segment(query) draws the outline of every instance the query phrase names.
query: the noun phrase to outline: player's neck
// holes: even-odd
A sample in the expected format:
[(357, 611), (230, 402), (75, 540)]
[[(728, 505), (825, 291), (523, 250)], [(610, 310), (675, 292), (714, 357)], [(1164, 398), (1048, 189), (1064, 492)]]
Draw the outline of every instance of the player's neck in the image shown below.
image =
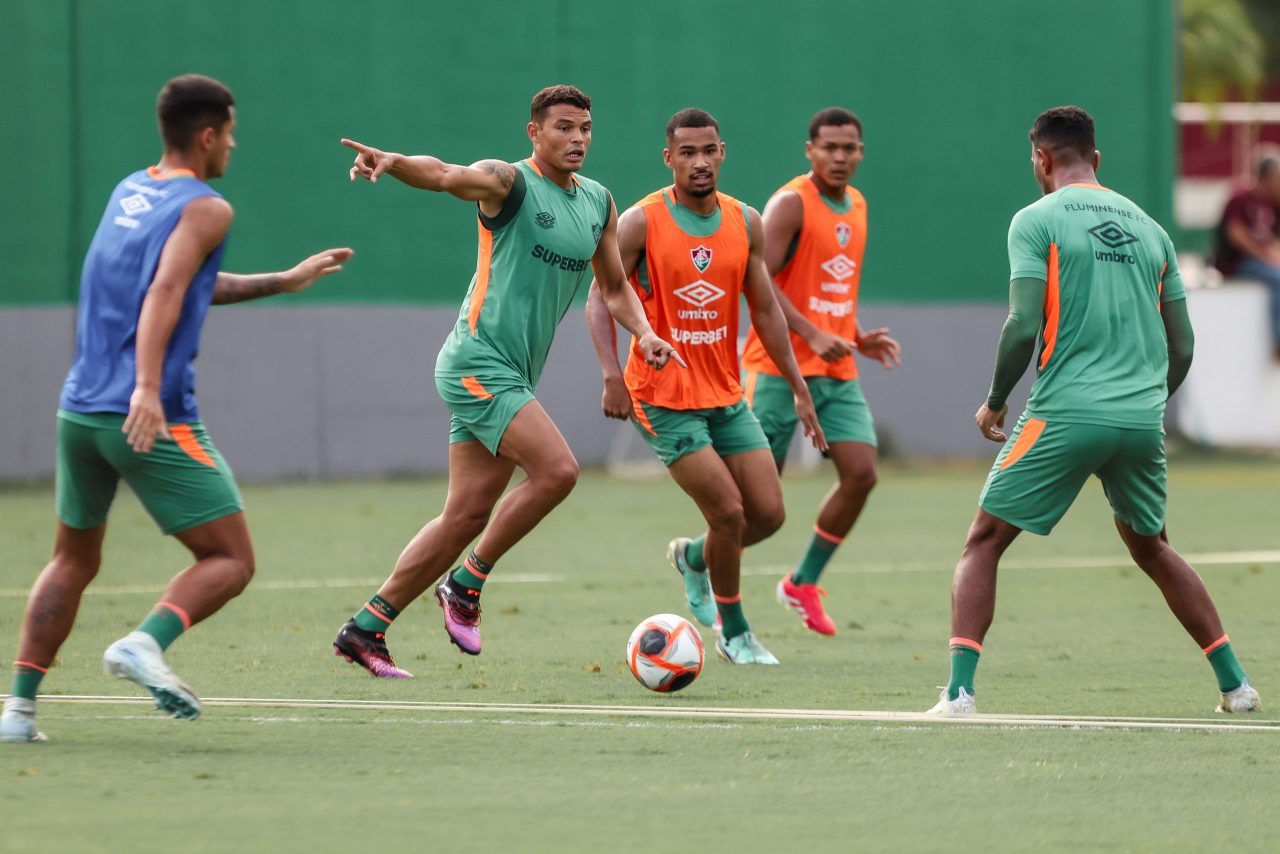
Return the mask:
[(185, 153), (171, 150), (166, 150), (160, 160), (153, 168), (154, 173), (160, 177), (170, 176), (174, 173), (189, 173), (201, 181), (207, 181), (209, 176), (205, 164), (199, 160)]
[(1093, 168), (1086, 166), (1070, 167), (1054, 173), (1052, 184), (1054, 191), (1073, 184), (1089, 184), (1098, 185), (1097, 176)]
[(673, 196), (677, 204), (700, 216), (710, 216), (719, 208), (719, 201), (716, 193), (712, 192), (705, 196), (695, 197), (681, 192), (678, 185), (673, 185)]
[(534, 164), (541, 175), (564, 190), (572, 190), (574, 185), (573, 172), (558, 169), (543, 160), (535, 150), (532, 156)]
[(844, 201), (846, 197), (846, 189), (845, 185), (829, 185), (819, 178), (816, 173), (811, 171), (808, 176), (819, 192), (822, 195), (834, 202), (840, 203)]

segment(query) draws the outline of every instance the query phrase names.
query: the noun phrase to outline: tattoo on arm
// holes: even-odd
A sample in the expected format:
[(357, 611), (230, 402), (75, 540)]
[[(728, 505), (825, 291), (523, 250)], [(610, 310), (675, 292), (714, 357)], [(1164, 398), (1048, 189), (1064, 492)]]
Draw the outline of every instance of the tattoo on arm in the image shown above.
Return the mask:
[(510, 190), (515, 180), (515, 170), (510, 164), (496, 161), (492, 161), (484, 164), (480, 167), (482, 171), (495, 176), (501, 184), (504, 190)]
[(239, 275), (219, 272), (216, 283), (212, 303), (216, 305), (231, 304), (271, 296), (281, 292), (283, 281), (282, 276), (277, 273), (254, 275)]

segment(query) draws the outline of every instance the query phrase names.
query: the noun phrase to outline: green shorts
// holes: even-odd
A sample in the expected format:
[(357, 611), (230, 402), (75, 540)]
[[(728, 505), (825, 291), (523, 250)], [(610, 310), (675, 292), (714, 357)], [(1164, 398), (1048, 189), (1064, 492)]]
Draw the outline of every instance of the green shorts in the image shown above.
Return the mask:
[(496, 457), (501, 440), (512, 419), (526, 405), (535, 399), (531, 386), (518, 375), (494, 372), (476, 376), (448, 376), (437, 373), (436, 382), (438, 393), (451, 411), (450, 443), (478, 440)]
[(722, 457), (770, 447), (759, 422), (743, 399), (729, 406), (705, 409), (675, 410), (635, 401), (635, 424), (637, 429), (654, 450), (661, 462), (668, 467), (684, 456), (710, 446)]
[[(876, 447), (877, 439), (871, 412), (857, 380), (840, 380), (828, 377), (807, 377), (806, 381), (823, 431), (828, 442), (861, 442)], [(790, 386), (783, 377), (758, 372), (743, 372), (743, 383), (749, 401), (767, 436), (775, 461), (781, 462), (787, 455), (798, 420), (794, 404), (794, 396)]]
[(88, 529), (103, 525), (122, 477), (166, 535), (177, 533), (243, 510), (243, 502), (232, 472), (209, 439), (201, 421), (169, 425), (173, 439), (159, 439), (147, 454), (134, 451), (121, 429), (126, 416), (114, 413), (76, 413), (63, 410), (57, 416), (56, 508), (59, 519), (71, 528)]
[(1144, 537), (1157, 535), (1164, 529), (1166, 508), (1166, 462), (1163, 432), (1158, 428), (1124, 428), (1094, 424), (1047, 422), (1029, 417), (1024, 413), (995, 461), (978, 501), (984, 511), (1020, 528), (1038, 534), (1047, 535), (1066, 512), (1091, 474), (1099, 477), (1116, 518)]

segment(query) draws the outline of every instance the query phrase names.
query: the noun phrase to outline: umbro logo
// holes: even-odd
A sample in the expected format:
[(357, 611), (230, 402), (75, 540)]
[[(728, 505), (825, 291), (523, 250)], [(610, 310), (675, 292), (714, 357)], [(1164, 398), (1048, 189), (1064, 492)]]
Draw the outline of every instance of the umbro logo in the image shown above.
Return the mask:
[(553, 213), (544, 211), (536, 214), (534, 220), (537, 225), (544, 229), (550, 229), (556, 226), (556, 219)]
[(153, 206), (145, 196), (141, 194), (135, 194), (122, 198), (119, 202), (126, 216), (133, 217), (152, 210)]
[(839, 283), (851, 277), (856, 273), (857, 264), (842, 253), (824, 262), (820, 266), (826, 273)]
[(710, 283), (703, 280), (699, 280), (674, 291), (674, 295), (695, 306), (701, 308), (725, 296), (725, 291)]
[(1108, 220), (1088, 230), (1088, 232), (1110, 249), (1114, 249), (1138, 241), (1137, 237), (1119, 226), (1116, 222)]

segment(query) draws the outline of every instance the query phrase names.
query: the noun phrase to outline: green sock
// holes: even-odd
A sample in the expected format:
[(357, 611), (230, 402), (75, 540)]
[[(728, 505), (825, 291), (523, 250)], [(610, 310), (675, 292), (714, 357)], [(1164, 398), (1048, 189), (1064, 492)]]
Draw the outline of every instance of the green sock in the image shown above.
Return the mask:
[(751, 629), (745, 617), (740, 596), (729, 602), (721, 601), (717, 596), (717, 608), (721, 621), (722, 636), (727, 639), (741, 635)]
[(400, 612), (393, 606), (379, 595), (375, 594), (363, 608), (352, 617), (358, 627), (365, 631), (384, 633)]
[(14, 676), (12, 688), (10, 693), (14, 696), (32, 700), (36, 699), (39, 684), (45, 675), (45, 671), (29, 664), (14, 662)]
[(156, 640), (162, 651), (166, 650), (187, 628), (189, 624), (184, 612), (175, 606), (163, 602), (156, 605), (154, 610), (139, 624), (136, 630), (148, 634)]
[(462, 566), (455, 569), (450, 579), (464, 589), (474, 591), (478, 593), (482, 590), (486, 580), (493, 567), (479, 558), (474, 550), (469, 553)]
[(971, 646), (952, 643), (950, 650), (951, 673), (947, 688), (948, 699), (955, 700), (959, 695), (959, 691), (962, 687), (971, 696), (975, 696), (974, 683), (976, 670), (980, 656), (980, 651)]
[(1236, 689), (1248, 678), (1239, 663), (1228, 640), (1210, 651), (1207, 655), (1208, 660), (1213, 669), (1222, 693), (1226, 693)]
[(812, 539), (799, 565), (792, 576), (792, 582), (796, 584), (816, 584), (823, 570), (843, 539), (828, 534), (815, 526)]
[(689, 568), (697, 572), (702, 572), (707, 570), (707, 565), (704, 558), (705, 534), (694, 539), (690, 540), (685, 549), (685, 560)]

